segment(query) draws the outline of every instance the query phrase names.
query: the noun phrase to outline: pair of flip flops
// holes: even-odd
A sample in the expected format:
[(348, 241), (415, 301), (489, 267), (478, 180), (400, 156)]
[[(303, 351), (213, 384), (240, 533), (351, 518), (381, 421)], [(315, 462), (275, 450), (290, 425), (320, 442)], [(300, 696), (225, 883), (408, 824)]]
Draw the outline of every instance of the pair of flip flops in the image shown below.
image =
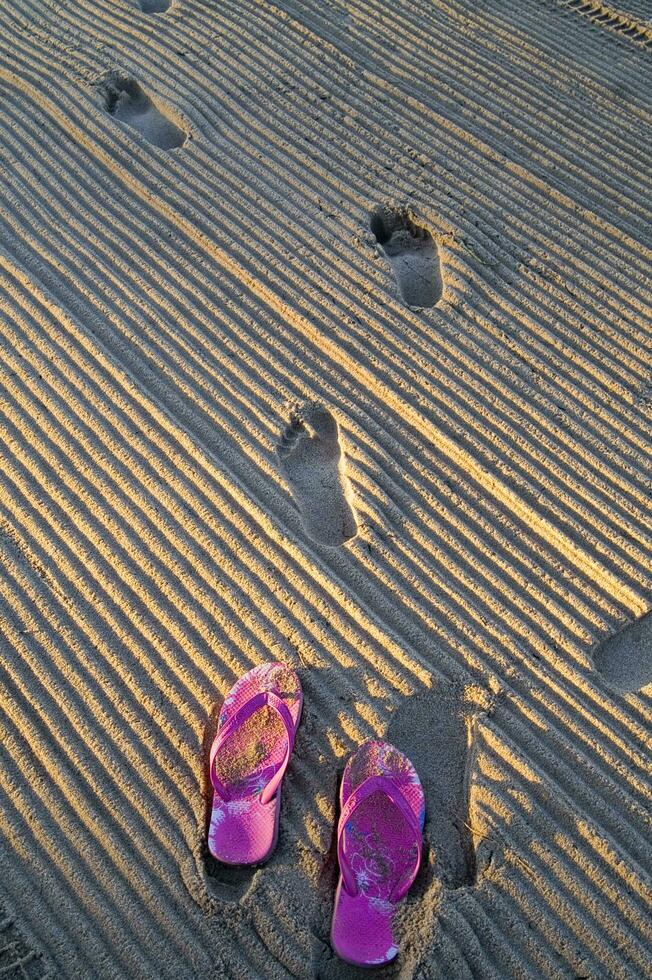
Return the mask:
[[(395, 910), (413, 882), (420, 865), (425, 801), (418, 774), (406, 756), (390, 744), (371, 740), (359, 747), (349, 760), (343, 774), (340, 792), (341, 813), (337, 833), (337, 849), (340, 872), (332, 921), (331, 942), (338, 955), (356, 966), (380, 966), (392, 961), (398, 952), (393, 933)], [(243, 865), (262, 863), (271, 856), (278, 838), (281, 786), (290, 759), (303, 705), (300, 680), (292, 669), (278, 662), (258, 666), (238, 680), (225, 700), (210, 755), (210, 774), (214, 792), (208, 839), (209, 852), (222, 863)]]

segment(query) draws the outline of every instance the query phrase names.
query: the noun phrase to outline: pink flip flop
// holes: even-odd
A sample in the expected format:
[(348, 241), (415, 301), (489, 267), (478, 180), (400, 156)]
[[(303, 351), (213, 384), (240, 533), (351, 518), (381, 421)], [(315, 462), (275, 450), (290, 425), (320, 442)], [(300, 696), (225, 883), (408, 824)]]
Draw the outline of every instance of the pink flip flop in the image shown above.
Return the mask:
[(218, 729), (210, 753), (210, 776), (214, 792), (208, 839), (209, 852), (221, 862), (229, 864), (256, 864), (267, 860), (275, 848), (278, 837), (281, 785), (292, 751), (302, 709), (302, 693), (299, 678), (292, 669), (281, 663), (267, 663), (254, 668), (238, 680), (225, 699), (219, 719)]
[(393, 921), (397, 905), (411, 887), (420, 865), (425, 807), (424, 793), (416, 771), (407, 757), (390, 744), (379, 741), (365, 742), (352, 756), (344, 771), (340, 790), (341, 812), (338, 828), (338, 857), (341, 875), (336, 893), (331, 932), (332, 946), (339, 957), (356, 966), (382, 966), (392, 961), (399, 952), (393, 934)]

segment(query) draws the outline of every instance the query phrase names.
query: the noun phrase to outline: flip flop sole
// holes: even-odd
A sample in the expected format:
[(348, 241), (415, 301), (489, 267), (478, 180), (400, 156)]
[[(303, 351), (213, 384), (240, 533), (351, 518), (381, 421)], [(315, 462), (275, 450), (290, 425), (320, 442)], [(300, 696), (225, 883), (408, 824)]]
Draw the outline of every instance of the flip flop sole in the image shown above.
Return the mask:
[[(287, 733), (281, 719), (272, 707), (265, 705), (257, 709), (239, 725), (223, 744), (212, 761), (219, 783), (229, 791), (226, 800), (214, 791), (208, 835), (209, 852), (222, 863), (237, 865), (261, 864), (270, 857), (278, 841), (280, 814), (281, 786), (268, 803), (261, 803), (261, 791), (281, 765), (287, 746)], [(253, 668), (236, 682), (224, 701), (214, 742), (215, 747), (223, 728), (254, 698), (267, 692), (284, 702), (296, 733), (302, 710), (302, 693), (298, 676), (292, 669), (281, 663), (269, 663)]]
[(342, 812), (353, 793), (369, 782), (390, 781), (402, 798), (403, 813), (379, 788), (363, 798), (339, 832), (346, 835), (344, 846), (349, 872), (355, 883), (355, 894), (349, 893), (341, 876), (336, 893), (331, 932), (331, 943), (336, 953), (345, 961), (358, 967), (377, 967), (391, 962), (399, 952), (392, 929), (397, 903), (391, 896), (400, 884), (413, 880), (415, 862), (418, 858), (418, 846), (415, 841), (416, 828), (422, 829), (425, 812), (425, 801), (418, 775), (409, 759), (388, 743), (376, 741), (362, 745), (348, 762), (342, 778), (340, 797)]

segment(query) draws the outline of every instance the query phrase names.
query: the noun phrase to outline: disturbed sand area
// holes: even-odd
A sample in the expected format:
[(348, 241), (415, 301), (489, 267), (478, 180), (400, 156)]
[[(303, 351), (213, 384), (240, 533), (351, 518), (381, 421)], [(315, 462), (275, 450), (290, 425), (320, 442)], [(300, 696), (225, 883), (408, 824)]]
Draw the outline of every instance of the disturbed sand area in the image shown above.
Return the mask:
[[(332, 837), (338, 779), (349, 753), (366, 737), (387, 737), (414, 759), (428, 798), (425, 863), (400, 916), (401, 957), (380, 977), (642, 977), (650, 964), (650, 699), (652, 674), (649, 475), (652, 394), (649, 242), (652, 4), (637, 0), (613, 9), (551, 0), (302, 2), (298, 0), (16, 0), (0, 12), (0, 977), (175, 978), (356, 978), (329, 950), (328, 929), (336, 871)], [(284, 792), (279, 849), (264, 869), (227, 871), (206, 859), (202, 844), (208, 798), (203, 760), (216, 705), (242, 671), (266, 659), (284, 659), (300, 672), (306, 706)]]

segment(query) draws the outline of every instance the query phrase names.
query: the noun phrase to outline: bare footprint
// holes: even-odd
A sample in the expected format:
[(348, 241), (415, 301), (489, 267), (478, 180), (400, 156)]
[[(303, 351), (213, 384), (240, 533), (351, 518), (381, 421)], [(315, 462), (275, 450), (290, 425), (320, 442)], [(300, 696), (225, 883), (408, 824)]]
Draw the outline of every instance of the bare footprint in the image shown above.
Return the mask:
[(139, 0), (140, 9), (145, 13), (153, 13), (166, 12), (171, 5), (172, 0)]
[(604, 679), (618, 692), (625, 693), (636, 691), (652, 683), (652, 610), (638, 620), (622, 629), (599, 645), (594, 656), (595, 666)]
[(473, 746), (476, 720), (490, 705), (489, 695), (474, 688), (465, 689), (443, 683), (430, 693), (411, 697), (395, 713), (388, 728), (387, 739), (407, 754), (415, 766), (422, 782), (427, 800), (425, 836), (430, 852), (433, 856), (436, 875), (447, 888), (453, 889), (474, 883), (476, 875), (475, 851), (469, 816), (469, 787), (474, 758)]
[(290, 422), (283, 433), (277, 449), (281, 467), (300, 511), (306, 532), (313, 540), (333, 547), (341, 545), (357, 534), (357, 522), (351, 502), (352, 492), (347, 477), (337, 421), (327, 409), (318, 403), (309, 403), (297, 408), (291, 415)]
[(115, 119), (140, 133), (150, 143), (167, 150), (182, 146), (185, 142), (188, 135), (186, 131), (164, 112), (133, 78), (112, 74), (101, 86), (104, 96), (106, 109)]
[(371, 215), (370, 226), (379, 247), (390, 262), (401, 296), (409, 307), (432, 307), (440, 300), (443, 289), (440, 262), (436, 244), (428, 230), (414, 222), (405, 209), (397, 209), (381, 205)]

